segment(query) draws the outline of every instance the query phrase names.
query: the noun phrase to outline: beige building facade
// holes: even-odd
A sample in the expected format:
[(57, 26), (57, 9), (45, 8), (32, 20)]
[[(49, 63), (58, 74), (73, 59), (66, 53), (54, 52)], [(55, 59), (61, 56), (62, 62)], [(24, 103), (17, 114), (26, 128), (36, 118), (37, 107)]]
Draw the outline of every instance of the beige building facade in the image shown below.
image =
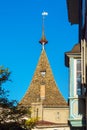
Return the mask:
[(67, 124), (68, 124), (69, 110), (69, 108), (67, 107), (63, 108), (61, 107), (57, 108), (59, 107), (55, 108), (50, 107), (52, 108), (47, 107), (49, 108), (45, 107), (44, 108), (41, 102), (37, 102), (39, 103), (32, 103), (31, 109), (32, 111), (32, 117), (34, 118), (38, 117), (40, 121), (41, 120), (42, 120), (50, 122), (62, 124), (62, 123), (66, 125)]

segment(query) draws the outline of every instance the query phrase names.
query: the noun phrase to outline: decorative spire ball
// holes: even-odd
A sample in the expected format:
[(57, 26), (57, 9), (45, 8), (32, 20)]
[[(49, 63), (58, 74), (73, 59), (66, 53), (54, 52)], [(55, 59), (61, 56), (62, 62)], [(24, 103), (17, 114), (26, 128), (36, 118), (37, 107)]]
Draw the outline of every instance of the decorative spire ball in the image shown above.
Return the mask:
[(42, 12), (42, 36), (40, 41), (39, 41), (42, 45), (43, 50), (44, 49), (44, 45), (47, 43), (49, 42), (46, 40), (44, 27), (44, 20), (46, 15), (47, 17), (48, 13), (49, 12)]

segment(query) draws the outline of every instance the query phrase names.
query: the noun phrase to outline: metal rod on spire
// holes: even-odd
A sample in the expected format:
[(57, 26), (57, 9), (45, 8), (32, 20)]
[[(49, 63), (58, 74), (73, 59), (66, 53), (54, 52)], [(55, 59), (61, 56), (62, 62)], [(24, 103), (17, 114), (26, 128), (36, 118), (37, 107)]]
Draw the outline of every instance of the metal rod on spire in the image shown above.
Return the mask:
[(44, 51), (44, 45), (48, 42), (45, 37), (44, 28), (44, 20), (46, 15), (47, 17), (48, 13), (49, 12), (42, 12), (42, 37), (40, 41), (38, 41), (42, 44), (42, 48)]
[(46, 15), (47, 17), (48, 13), (49, 12), (42, 12), (42, 32), (44, 36), (44, 30), (45, 32), (44, 27), (44, 20)]
[(48, 12), (42, 12), (42, 21), (43, 31), (44, 33), (44, 22), (45, 16), (49, 15), (48, 14)]

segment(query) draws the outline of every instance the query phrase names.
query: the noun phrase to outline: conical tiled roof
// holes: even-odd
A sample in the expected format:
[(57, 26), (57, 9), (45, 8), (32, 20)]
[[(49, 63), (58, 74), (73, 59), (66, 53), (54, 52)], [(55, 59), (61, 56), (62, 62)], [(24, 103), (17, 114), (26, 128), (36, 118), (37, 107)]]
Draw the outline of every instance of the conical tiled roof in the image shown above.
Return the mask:
[(68, 106), (65, 100), (59, 90), (56, 84), (51, 70), (50, 65), (48, 61), (48, 58), (47, 58), (45, 50), (42, 50), (40, 58), (35, 72), (33, 78), (29, 87), (25, 95), (21, 101), (20, 104), (24, 105), (25, 106), (31, 106), (31, 103), (35, 103), (39, 101), (41, 101), (40, 94), (40, 88), (43, 83), (45, 87), (45, 99), (43, 99), (43, 106), (46, 107), (64, 107)]

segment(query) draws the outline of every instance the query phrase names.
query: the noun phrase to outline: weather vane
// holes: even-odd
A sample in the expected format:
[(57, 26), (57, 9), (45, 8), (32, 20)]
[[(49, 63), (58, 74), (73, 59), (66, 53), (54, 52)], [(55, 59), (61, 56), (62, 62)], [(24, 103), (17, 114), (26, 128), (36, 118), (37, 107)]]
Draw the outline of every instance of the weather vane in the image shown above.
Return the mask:
[(49, 12), (44, 12), (43, 10), (42, 15), (42, 37), (40, 41), (39, 41), (42, 45), (42, 49), (44, 49), (44, 45), (47, 43), (49, 42), (46, 40), (44, 28), (44, 19), (46, 15), (47, 17), (48, 13)]

